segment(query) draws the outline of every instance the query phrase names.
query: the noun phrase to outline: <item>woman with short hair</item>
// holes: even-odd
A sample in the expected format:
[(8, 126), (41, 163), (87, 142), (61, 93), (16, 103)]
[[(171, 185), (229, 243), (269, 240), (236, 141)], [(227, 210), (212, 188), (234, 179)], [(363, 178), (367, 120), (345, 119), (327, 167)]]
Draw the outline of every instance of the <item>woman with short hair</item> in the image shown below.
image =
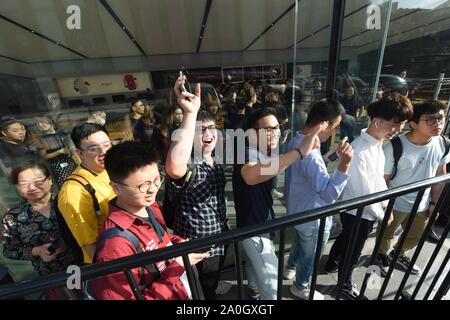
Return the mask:
[[(68, 266), (76, 263), (75, 254), (65, 245), (61, 236), (56, 216), (56, 204), (51, 193), (52, 179), (50, 168), (43, 161), (30, 161), (19, 167), (13, 169), (10, 177), (11, 183), (15, 185), (20, 195), (25, 200), (8, 211), (3, 217), (2, 232), (3, 255), (9, 259), (22, 260), (29, 260), (39, 275), (45, 275), (66, 270)], [(47, 290), (47, 298), (52, 299), (63, 299), (64, 296), (59, 289)]]

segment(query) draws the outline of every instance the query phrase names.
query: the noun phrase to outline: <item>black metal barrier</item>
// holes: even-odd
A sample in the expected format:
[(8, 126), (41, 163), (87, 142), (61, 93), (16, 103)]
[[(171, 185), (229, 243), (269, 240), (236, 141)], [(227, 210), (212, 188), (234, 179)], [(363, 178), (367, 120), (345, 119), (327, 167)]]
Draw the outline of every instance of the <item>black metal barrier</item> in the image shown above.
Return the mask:
[[(188, 254), (194, 252), (200, 252), (211, 247), (233, 243), (238, 287), (238, 299), (244, 299), (242, 263), (239, 242), (250, 237), (276, 231), (280, 231), (279, 255), (283, 259), (278, 259), (278, 289), (277, 300), (282, 298), (281, 290), (283, 279), (286, 228), (300, 224), (320, 219), (320, 225), (312, 278), (310, 299), (312, 300), (316, 285), (318, 266), (322, 250), (326, 217), (355, 209), (357, 213), (344, 260), (343, 280), (349, 271), (351, 256), (360, 224), (364, 206), (389, 200), (386, 212), (390, 212), (397, 197), (414, 192), (418, 192), (416, 200), (394, 254), (392, 262), (379, 292), (378, 299), (382, 299), (393, 272), (397, 260), (415, 216), (425, 190), (433, 185), (446, 183), (444, 188), (411, 260), (410, 266), (405, 273), (394, 299), (416, 299), (417, 295), (439, 252), (450, 229), (450, 221), (445, 227), (442, 235), (428, 261), (427, 265), (412, 294), (404, 291), (405, 285), (410, 275), (412, 267), (417, 259), (445, 198), (449, 196), (450, 180), (450, 174), (421, 181), (411, 184), (355, 199), (340, 202), (321, 208), (286, 216), (253, 226), (241, 228), (219, 234), (205, 238), (195, 239), (165, 248), (137, 254), (107, 262), (81, 267), (81, 282), (114, 273), (124, 272), (132, 289), (136, 299), (143, 299), (135, 280), (130, 272), (131, 269), (182, 255), (194, 300), (199, 298), (199, 293), (193, 278), (193, 269), (188, 263)], [(0, 287), (0, 299), (9, 299), (58, 287), (65, 286), (71, 274), (57, 273), (33, 280)], [(382, 238), (388, 223), (389, 214), (386, 214), (384, 219), (380, 224), (376, 242), (369, 265), (374, 265), (377, 253), (380, 247)], [(447, 273), (432, 299), (439, 300), (448, 292), (450, 284), (450, 272)], [(450, 250), (448, 250), (445, 258), (424, 298), (428, 299), (439, 278), (442, 274), (450, 257)], [(366, 273), (361, 289), (360, 298), (364, 296), (370, 274)], [(340, 299), (343, 283), (339, 281), (336, 299)]]

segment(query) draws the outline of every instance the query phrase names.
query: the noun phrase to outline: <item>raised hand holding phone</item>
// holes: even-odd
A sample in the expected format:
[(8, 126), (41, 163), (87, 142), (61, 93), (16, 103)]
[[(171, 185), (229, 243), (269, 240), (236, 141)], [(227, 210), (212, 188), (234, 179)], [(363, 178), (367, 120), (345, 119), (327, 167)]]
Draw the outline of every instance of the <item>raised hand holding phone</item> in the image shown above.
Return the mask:
[(195, 88), (195, 92), (194, 94), (187, 92), (185, 86), (186, 80), (186, 76), (182, 75), (182, 73), (180, 70), (180, 75), (177, 80), (174, 87), (174, 91), (177, 97), (177, 101), (179, 105), (185, 113), (196, 113), (200, 109), (201, 101), (201, 91), (200, 84), (196, 84)]
[(348, 137), (344, 137), (339, 143), (339, 144), (336, 150), (337, 155), (339, 159), (338, 169), (342, 172), (347, 173), (353, 156), (353, 151), (352, 147), (348, 141)]

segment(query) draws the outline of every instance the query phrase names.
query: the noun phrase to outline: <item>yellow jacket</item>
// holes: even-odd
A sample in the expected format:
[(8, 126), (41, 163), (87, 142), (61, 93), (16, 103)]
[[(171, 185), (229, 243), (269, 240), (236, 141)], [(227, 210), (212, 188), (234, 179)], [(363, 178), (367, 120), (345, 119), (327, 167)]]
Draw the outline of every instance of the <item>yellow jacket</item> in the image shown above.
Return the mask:
[(84, 248), (85, 245), (92, 244), (96, 242), (99, 230), (106, 218), (108, 211), (108, 202), (115, 197), (115, 193), (109, 183), (110, 181), (106, 170), (99, 174), (90, 171), (79, 165), (72, 174), (80, 175), (89, 182), (95, 190), (96, 197), (100, 207), (101, 214), (97, 216), (94, 209), (92, 198), (88, 191), (78, 182), (69, 180), (64, 183), (58, 195), (58, 207), (73, 235), (82, 249), (85, 263), (92, 263), (92, 258), (87, 253)]

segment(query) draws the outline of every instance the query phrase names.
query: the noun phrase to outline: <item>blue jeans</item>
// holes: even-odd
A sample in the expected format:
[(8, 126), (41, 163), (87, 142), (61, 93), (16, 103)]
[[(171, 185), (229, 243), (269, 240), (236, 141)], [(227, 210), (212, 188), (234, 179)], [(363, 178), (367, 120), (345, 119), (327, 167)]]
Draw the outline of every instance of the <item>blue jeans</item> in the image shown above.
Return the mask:
[[(314, 262), (319, 230), (314, 228), (307, 228), (309, 229), (299, 230), (296, 229), (294, 242), (288, 260), (287, 266), (292, 269), (296, 268), (296, 279), (295, 284), (299, 287), (304, 287), (308, 286), (314, 267)], [(330, 235), (330, 230), (325, 230), (324, 234), (322, 250), (327, 242)]]
[(271, 239), (270, 241), (268, 234), (264, 236), (256, 236), (243, 240), (242, 243), (245, 255), (247, 259), (246, 264), (246, 273), (249, 287), (253, 289), (259, 288), (261, 300), (277, 300), (278, 258), (275, 253), (275, 248)]

